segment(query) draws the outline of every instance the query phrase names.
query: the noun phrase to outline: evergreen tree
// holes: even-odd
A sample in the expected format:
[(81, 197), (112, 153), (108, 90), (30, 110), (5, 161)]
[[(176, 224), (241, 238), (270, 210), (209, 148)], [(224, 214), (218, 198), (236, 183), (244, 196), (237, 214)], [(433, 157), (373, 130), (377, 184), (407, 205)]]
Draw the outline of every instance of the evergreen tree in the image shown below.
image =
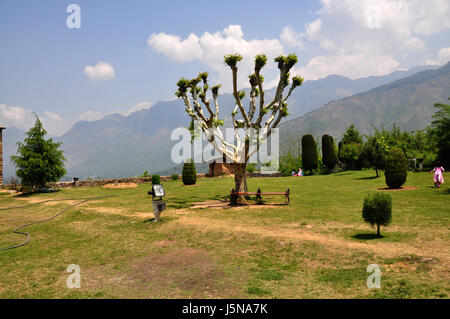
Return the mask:
[(182, 173), (182, 180), (184, 185), (192, 185), (196, 184), (197, 177), (195, 165), (193, 161), (189, 159), (189, 160), (184, 163)]
[(59, 149), (62, 143), (55, 143), (52, 138), (47, 140), (44, 138), (47, 133), (43, 127), (40, 119), (36, 116), (35, 125), (26, 133), (27, 137), (25, 138), (24, 143), (18, 142), (18, 155), (10, 157), (16, 168), (16, 174), (21, 180), (22, 185), (33, 189), (40, 188), (44, 188), (48, 182), (55, 182), (65, 175), (66, 171), (64, 167), (64, 163), (65, 159), (63, 155), (63, 151)]
[(435, 107), (439, 109), (433, 116), (434, 120), (432, 123), (430, 131), (432, 138), (437, 142), (438, 154), (438, 158), (446, 170), (450, 167), (450, 105), (445, 104), (441, 103), (436, 103)]
[(303, 170), (312, 172), (311, 171), (318, 168), (318, 158), (317, 145), (312, 135), (304, 135), (302, 138), (302, 160)]
[(361, 143), (363, 142), (358, 130), (354, 127), (354, 124), (350, 124), (352, 125), (348, 128), (347, 129), (343, 136), (342, 141), (344, 144), (347, 143)]
[(334, 168), (338, 161), (337, 162), (337, 157), (334, 142), (333, 137), (326, 134), (322, 136), (322, 146), (323, 164), (330, 170), (334, 169)]

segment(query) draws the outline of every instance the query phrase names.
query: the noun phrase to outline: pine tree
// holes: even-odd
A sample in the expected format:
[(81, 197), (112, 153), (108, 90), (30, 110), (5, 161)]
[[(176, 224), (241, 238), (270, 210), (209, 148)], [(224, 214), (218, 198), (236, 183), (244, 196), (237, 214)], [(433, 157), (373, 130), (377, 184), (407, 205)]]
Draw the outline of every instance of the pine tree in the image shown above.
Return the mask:
[(52, 138), (47, 140), (44, 138), (47, 132), (43, 127), (40, 119), (36, 116), (35, 125), (26, 133), (27, 137), (25, 138), (24, 143), (18, 142), (18, 147), (17, 156), (12, 156), (11, 160), (14, 164), (16, 168), (16, 175), (21, 179), (22, 186), (29, 187), (33, 190), (37, 188), (44, 188), (48, 182), (55, 182), (65, 175), (66, 171), (64, 167), (64, 163), (65, 159), (63, 155), (63, 151), (59, 149), (62, 143), (55, 143)]
[(337, 157), (334, 142), (332, 136), (326, 134), (322, 136), (322, 146), (323, 164), (330, 170), (334, 169), (334, 168), (338, 161), (337, 162)]

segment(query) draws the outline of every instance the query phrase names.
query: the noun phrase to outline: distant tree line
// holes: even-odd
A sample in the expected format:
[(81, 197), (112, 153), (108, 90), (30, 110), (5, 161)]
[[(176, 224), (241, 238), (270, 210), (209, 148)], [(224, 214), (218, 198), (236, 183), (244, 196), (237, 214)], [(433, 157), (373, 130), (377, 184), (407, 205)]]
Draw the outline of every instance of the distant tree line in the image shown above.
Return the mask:
[[(308, 174), (325, 174), (340, 170), (359, 170), (367, 168), (375, 169), (378, 177), (380, 170), (384, 170), (386, 165), (386, 156), (395, 149), (400, 149), (406, 158), (422, 160), (424, 169), (433, 168), (438, 161), (445, 167), (450, 169), (450, 104), (436, 103), (437, 112), (433, 116), (433, 122), (426, 129), (413, 132), (401, 131), (397, 124), (390, 130), (373, 128), (375, 132), (371, 135), (362, 135), (353, 124), (348, 127), (337, 146), (334, 141), (332, 136), (326, 134), (322, 136), (321, 151), (317, 145), (317, 142), (311, 134), (305, 135), (301, 138), (301, 150), (291, 137), (290, 143), (291, 147), (285, 154), (280, 157), (280, 171), (285, 175), (290, 175), (293, 170), (297, 171), (300, 167)], [(292, 148), (293, 144), (297, 147)]]

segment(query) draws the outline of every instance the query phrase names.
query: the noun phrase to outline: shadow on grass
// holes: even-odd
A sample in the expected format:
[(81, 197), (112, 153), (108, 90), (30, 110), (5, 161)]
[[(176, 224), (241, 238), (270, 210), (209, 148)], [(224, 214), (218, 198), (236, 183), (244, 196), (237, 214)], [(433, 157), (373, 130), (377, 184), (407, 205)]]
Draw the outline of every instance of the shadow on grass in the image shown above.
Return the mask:
[(370, 180), (380, 178), (380, 176), (371, 176), (369, 177), (363, 177), (355, 178), (355, 180)]
[(30, 197), (34, 195), (40, 194), (41, 193), (33, 192), (29, 192), (27, 193), (23, 193), (15, 195), (12, 196), (18, 198), (23, 198)]
[(356, 234), (352, 236), (352, 238), (360, 240), (366, 240), (381, 239), (385, 237), (381, 235), (379, 237), (377, 234), (373, 233), (359, 233), (361, 234)]
[(429, 187), (431, 188), (435, 188), (438, 191), (433, 194), (444, 195), (450, 195), (450, 188), (448, 188), (444, 189), (446, 190), (437, 188), (433, 187)]
[(351, 175), (354, 173), (352, 172), (349, 172), (345, 173), (341, 173), (331, 174), (334, 176), (340, 176)]

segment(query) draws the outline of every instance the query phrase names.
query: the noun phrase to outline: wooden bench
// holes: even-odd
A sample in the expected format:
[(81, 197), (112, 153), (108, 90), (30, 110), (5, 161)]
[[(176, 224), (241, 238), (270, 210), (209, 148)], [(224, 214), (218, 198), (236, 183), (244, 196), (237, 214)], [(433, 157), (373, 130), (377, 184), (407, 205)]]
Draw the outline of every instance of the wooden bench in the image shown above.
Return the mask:
[(233, 206), (238, 204), (238, 198), (239, 196), (243, 196), (256, 195), (257, 200), (259, 204), (263, 204), (262, 199), (262, 195), (266, 196), (266, 195), (270, 196), (275, 195), (281, 195), (285, 196), (285, 204), (288, 205), (289, 203), (290, 190), (288, 188), (286, 192), (269, 192), (265, 193), (261, 192), (261, 189), (258, 189), (257, 192), (236, 192), (233, 188), (230, 192), (230, 205)]

